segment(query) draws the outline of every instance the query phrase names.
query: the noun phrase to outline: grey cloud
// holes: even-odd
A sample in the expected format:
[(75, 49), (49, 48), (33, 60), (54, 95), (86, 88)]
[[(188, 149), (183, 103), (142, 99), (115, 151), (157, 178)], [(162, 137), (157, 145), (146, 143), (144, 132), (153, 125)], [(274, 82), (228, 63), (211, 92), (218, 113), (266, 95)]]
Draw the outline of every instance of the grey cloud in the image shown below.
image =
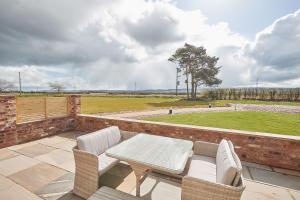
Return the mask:
[(134, 62), (135, 58), (126, 54), (120, 46), (119, 42), (114, 40), (107, 43), (99, 34), (103, 27), (95, 22), (91, 23), (86, 21), (91, 17), (99, 10), (95, 9), (101, 5), (102, 1), (98, 1), (68, 0), (63, 2), (47, 0), (47, 1), (3, 0), (0, 4), (0, 65), (57, 65), (71, 63), (77, 65), (81, 65), (84, 63), (94, 62), (101, 58), (111, 59), (115, 62)]
[(169, 43), (173, 42), (182, 41), (185, 39), (185, 35), (178, 30), (178, 19), (175, 19), (167, 10), (158, 8), (160, 7), (155, 7), (154, 9), (148, 12), (144, 12), (142, 17), (136, 22), (125, 21), (125, 28), (128, 33), (132, 37), (140, 43), (147, 46), (154, 47), (165, 43)]
[(259, 76), (258, 74), (259, 79), (260, 79), (266, 82), (276, 83), (288, 80), (291, 80), (299, 78), (299, 76), (300, 68), (297, 68), (292, 71), (282, 70), (275, 70), (271, 68), (267, 69), (264, 69), (260, 71), (259, 72)]

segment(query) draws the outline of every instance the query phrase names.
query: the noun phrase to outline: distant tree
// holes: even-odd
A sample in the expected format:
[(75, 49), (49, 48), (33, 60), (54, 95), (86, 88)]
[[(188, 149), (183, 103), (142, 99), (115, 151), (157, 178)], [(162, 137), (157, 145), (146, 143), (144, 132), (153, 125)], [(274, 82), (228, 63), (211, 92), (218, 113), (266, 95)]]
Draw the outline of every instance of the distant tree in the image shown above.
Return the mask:
[(16, 87), (13, 83), (3, 79), (0, 79), (0, 92), (9, 91), (14, 90)]
[(49, 87), (53, 90), (56, 90), (58, 94), (59, 93), (64, 89), (65, 89), (65, 88), (64, 84), (56, 82), (52, 83), (49, 83)]
[(184, 72), (183, 73), (186, 77), (185, 83), (186, 85), (187, 97), (189, 100), (189, 76), (191, 69), (191, 61), (190, 56), (191, 56), (189, 51), (188, 44), (185, 44), (183, 48), (178, 48), (174, 54), (168, 59), (170, 61), (178, 64), (180, 69)]
[[(215, 57), (211, 57), (207, 55), (205, 47), (197, 47), (186, 43), (183, 48), (178, 48), (174, 54), (167, 60), (178, 64), (183, 71), (186, 78), (187, 98), (197, 99), (197, 87), (203, 85), (208, 86), (219, 85), (222, 81), (215, 76), (220, 72), (220, 67), (216, 66), (219, 58)], [(189, 95), (189, 84), (191, 84), (191, 95)], [(190, 78), (190, 83), (189, 81)]]

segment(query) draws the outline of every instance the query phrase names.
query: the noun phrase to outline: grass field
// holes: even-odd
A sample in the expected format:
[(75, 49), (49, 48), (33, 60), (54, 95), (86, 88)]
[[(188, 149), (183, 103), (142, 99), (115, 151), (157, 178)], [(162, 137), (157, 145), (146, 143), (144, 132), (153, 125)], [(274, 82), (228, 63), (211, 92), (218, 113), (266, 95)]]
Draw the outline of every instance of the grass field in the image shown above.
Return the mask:
[(223, 112), (219, 113), (215, 112), (209, 113), (199, 113), (187, 114), (169, 115), (153, 117), (145, 118), (145, 120), (163, 122), (173, 123), (178, 124), (183, 124), (203, 126), (212, 127), (232, 129), (253, 131), (274, 133), (276, 134), (293, 135), (300, 136), (300, 114), (271, 113), (261, 112)]
[(101, 113), (113, 112), (128, 111), (133, 111), (154, 109), (174, 107), (190, 107), (194, 106), (201, 107), (199, 106), (206, 107), (208, 104), (208, 102), (200, 101), (189, 101), (181, 99), (166, 97), (92, 97), (82, 96), (82, 113), (90, 114)]
[(209, 102), (205, 101), (189, 101), (182, 99), (178, 98), (166, 97), (143, 97), (109, 96), (82, 96), (82, 113), (88, 114), (105, 113), (110, 112), (133, 111), (152, 109), (166, 108), (173, 107), (207, 107), (209, 103), (215, 106), (224, 106), (229, 103), (238, 103), (261, 104), (266, 104), (291, 105), (295, 105), (300, 106), (300, 102), (277, 102), (267, 101), (245, 100), (221, 100)]

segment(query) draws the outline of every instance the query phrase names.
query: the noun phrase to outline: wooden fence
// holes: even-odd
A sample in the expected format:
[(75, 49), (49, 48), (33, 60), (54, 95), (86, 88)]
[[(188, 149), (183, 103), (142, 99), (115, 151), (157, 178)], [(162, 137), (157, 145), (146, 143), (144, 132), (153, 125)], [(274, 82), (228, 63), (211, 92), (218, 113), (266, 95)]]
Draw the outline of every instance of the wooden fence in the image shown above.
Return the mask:
[(17, 123), (21, 123), (34, 121), (43, 120), (50, 118), (67, 116), (68, 114), (68, 104), (67, 97), (21, 97), (17, 99), (16, 109), (17, 113), (16, 112), (17, 119)]

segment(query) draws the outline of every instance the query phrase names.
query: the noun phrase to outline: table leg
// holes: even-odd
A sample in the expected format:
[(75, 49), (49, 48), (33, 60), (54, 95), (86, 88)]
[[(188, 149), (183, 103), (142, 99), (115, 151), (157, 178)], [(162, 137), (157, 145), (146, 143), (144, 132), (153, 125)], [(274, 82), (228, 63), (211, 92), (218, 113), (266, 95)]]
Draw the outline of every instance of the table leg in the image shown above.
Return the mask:
[(139, 197), (140, 197), (140, 186), (141, 184), (145, 179), (147, 175), (147, 173), (150, 169), (142, 165), (141, 165), (134, 163), (129, 163), (129, 164), (131, 167), (136, 177), (136, 196)]

